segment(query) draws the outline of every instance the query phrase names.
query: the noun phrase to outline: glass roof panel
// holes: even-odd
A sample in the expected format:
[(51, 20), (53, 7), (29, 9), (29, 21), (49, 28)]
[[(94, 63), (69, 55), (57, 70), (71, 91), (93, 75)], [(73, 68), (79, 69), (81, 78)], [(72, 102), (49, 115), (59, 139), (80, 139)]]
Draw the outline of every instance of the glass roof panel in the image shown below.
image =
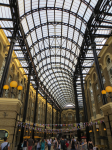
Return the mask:
[[(20, 20), (20, 23), (22, 26), (30, 52), (38, 73), (39, 79), (45, 86), (54, 97), (54, 98), (62, 108), (63, 108), (69, 104), (74, 104), (74, 99), (75, 99), (73, 87), (73, 76), (81, 48), (82, 44), (84, 40), (84, 35), (86, 30), (87, 24), (93, 12), (98, 0), (82, 0), (84, 1), (78, 0), (42, 0), (18, 0)], [(0, 6), (0, 17), (5, 18), (12, 19), (10, 7), (6, 7)], [(103, 47), (99, 44), (104, 44), (107, 38), (101, 37), (96, 37), (95, 40), (96, 44), (98, 44), (97, 49), (101, 49)], [(106, 35), (111, 33), (111, 29), (98, 28), (95, 34), (102, 34)], [(13, 23), (11, 20), (9, 21), (0, 20), (0, 25), (3, 27), (13, 27)], [(112, 25), (107, 22), (106, 21), (112, 20), (112, 16), (105, 16), (105, 21), (100, 25)], [(93, 63), (93, 59), (92, 61), (88, 60), (84, 60), (83, 66), (91, 66)], [(25, 58), (22, 52), (16, 51), (17, 57)], [(89, 49), (85, 57), (93, 57), (93, 55)], [(12, 36), (11, 32), (4, 30), (6, 36)], [(23, 67), (28, 65), (26, 61), (22, 60), (21, 63)], [(9, 5), (9, 0), (1, 0), (1, 3), (8, 3)], [(88, 72), (90, 69), (84, 69), (83, 72)], [(82, 100), (78, 99), (80, 100), (79, 106), (82, 106)], [(111, 13), (112, 8), (108, 11)], [(76, 82), (80, 84), (80, 80)], [(106, 2), (103, 0), (102, 4)], [(16, 44), (19, 45), (18, 40)], [(8, 38), (8, 39), (10, 43), (10, 38)], [(97, 55), (99, 52), (97, 50)], [(88, 48), (91, 49), (91, 47)], [(16, 45), (15, 48), (16, 50)]]

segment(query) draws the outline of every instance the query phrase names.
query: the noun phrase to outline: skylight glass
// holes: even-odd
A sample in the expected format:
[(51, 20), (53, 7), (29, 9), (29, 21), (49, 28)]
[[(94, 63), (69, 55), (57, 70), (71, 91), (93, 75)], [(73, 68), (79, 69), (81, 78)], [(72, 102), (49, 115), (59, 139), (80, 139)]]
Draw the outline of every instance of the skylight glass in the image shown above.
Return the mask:
[[(39, 82), (41, 81), (46, 88), (52, 95), (59, 105), (63, 108), (68, 105), (74, 104), (75, 100), (73, 82), (73, 77), (75, 69), (82, 45), (87, 25), (96, 5), (97, 5), (98, 0), (55, 0), (18, 0), (18, 5), (20, 25), (23, 29), (26, 40), (26, 43), (28, 43), (28, 48), (30, 52), (39, 78)], [(13, 28), (13, 23), (11, 14), (10, 7), (0, 6), (0, 18), (5, 18), (9, 19), (8, 21), (0, 20), (1, 27)], [(96, 49), (101, 49), (107, 38), (103, 37), (96, 37), (95, 39), (96, 45), (97, 43)], [(88, 73), (90, 67), (94, 61), (84, 60), (83, 64), (84, 70), (83, 68), (83, 73)], [(96, 30), (96, 34), (102, 34), (106, 35), (111, 33), (111, 28), (101, 28), (101, 27)], [(18, 58), (25, 58), (22, 51), (17, 51), (18, 47), (21, 50), (21, 47), (14, 46), (15, 52)], [(111, 16), (104, 16), (106, 21), (101, 23), (101, 25), (111, 25), (111, 23), (107, 22), (108, 20), (112, 20)], [(81, 89), (78, 93), (78, 99), (80, 108), (83, 106), (81, 94)], [(8, 38), (9, 42), (11, 41), (10, 37), (12, 36), (12, 28), (11, 32), (7, 30), (3, 30)], [(27, 61), (25, 59), (21, 60), (22, 67), (28, 66)], [(93, 57), (92, 52), (88, 50), (85, 57)], [(1, 3), (9, 4), (9, 0), (1, 0)], [(80, 78), (76, 83), (80, 84)], [(16, 45), (19, 45), (18, 39), (17, 41)], [(99, 54), (99, 50), (97, 50), (97, 54)], [(79, 84), (79, 88), (82, 87)], [(109, 11), (111, 14), (111, 9)], [(44, 88), (41, 86), (42, 90)], [(26, 74), (27, 72), (25, 68)], [(91, 47), (88, 48), (91, 49)]]

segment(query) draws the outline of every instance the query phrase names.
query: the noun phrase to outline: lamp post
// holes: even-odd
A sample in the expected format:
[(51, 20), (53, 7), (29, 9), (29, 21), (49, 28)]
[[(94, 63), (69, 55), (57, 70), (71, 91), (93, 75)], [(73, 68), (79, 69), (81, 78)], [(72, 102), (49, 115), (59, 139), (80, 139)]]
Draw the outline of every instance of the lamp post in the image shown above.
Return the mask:
[[(109, 93), (109, 96), (111, 99), (112, 102), (112, 96), (111, 95), (112, 91), (112, 87), (110, 86), (108, 86), (105, 88), (106, 89), (101, 91), (102, 95), (106, 95), (106, 93)], [(109, 124), (109, 125), (111, 136), (112, 138), (112, 132), (110, 120), (108, 112), (107, 111), (107, 116)]]
[[(10, 84), (11, 90), (12, 88), (11, 94), (11, 98), (12, 96), (14, 92), (13, 93), (14, 88), (18, 88), (17, 89), (19, 92), (20, 94), (20, 92), (23, 88), (23, 87), (19, 85), (20, 86), (18, 86), (16, 81), (11, 81)], [(9, 90), (9, 86), (8, 85), (4, 85), (3, 88), (5, 91), (8, 90)]]
[(102, 95), (106, 95), (106, 93), (109, 93), (109, 96), (111, 99), (112, 102), (112, 96), (111, 95), (112, 91), (112, 87), (110, 86), (108, 86), (105, 88), (106, 89), (101, 91)]

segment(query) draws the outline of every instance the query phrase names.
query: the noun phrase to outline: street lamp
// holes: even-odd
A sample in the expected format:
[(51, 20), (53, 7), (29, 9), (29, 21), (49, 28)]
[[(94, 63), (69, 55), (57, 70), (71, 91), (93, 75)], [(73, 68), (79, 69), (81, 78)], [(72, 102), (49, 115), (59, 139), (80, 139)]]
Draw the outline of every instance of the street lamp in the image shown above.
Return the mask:
[(101, 92), (103, 95), (106, 95), (106, 93), (109, 93), (109, 96), (111, 99), (112, 102), (112, 96), (111, 95), (112, 91), (112, 87), (111, 86), (107, 86), (104, 91), (103, 89)]
[[(11, 96), (12, 96), (14, 88), (18, 88), (17, 89), (19, 92), (20, 94), (20, 91), (24, 88), (22, 86), (18, 86), (17, 82), (15, 81), (11, 81), (10, 84), (11, 90), (12, 88)], [(9, 88), (9, 86), (8, 85), (4, 85), (3, 88), (4, 90), (8, 90)]]
[(4, 90), (8, 90), (9, 88), (9, 86), (8, 85), (4, 85), (3, 88)]

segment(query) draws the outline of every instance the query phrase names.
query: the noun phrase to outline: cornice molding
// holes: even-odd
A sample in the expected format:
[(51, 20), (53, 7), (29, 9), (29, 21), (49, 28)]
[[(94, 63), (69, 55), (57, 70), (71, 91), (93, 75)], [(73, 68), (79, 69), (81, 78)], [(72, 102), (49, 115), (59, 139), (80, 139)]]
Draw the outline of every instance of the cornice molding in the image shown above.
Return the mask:
[(9, 98), (0, 98), (0, 106), (1, 104), (10, 105), (19, 105), (21, 108), (22, 104), (21, 101), (17, 99)]
[(107, 111), (111, 109), (112, 111), (112, 102), (110, 102), (106, 104), (100, 107), (100, 108), (103, 112)]
[(95, 122), (93, 121), (98, 121), (104, 119), (104, 115), (101, 116), (101, 114), (97, 114), (96, 117), (97, 118), (91, 117), (90, 122), (92, 121)]

